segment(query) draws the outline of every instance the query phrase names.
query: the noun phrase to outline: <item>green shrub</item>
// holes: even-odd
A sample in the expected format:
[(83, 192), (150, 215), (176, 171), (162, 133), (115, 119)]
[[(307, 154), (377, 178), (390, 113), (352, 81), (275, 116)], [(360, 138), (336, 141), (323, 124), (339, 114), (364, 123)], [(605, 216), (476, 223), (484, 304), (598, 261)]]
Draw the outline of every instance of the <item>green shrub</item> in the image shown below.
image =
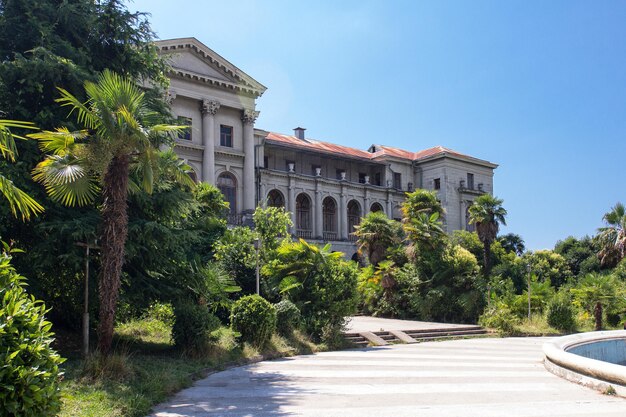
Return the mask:
[(0, 414), (11, 416), (52, 416), (58, 413), (60, 406), (59, 382), (61, 374), (58, 367), (63, 360), (51, 347), (52, 340), (51, 323), (45, 320), (46, 309), (43, 303), (26, 294), (24, 278), (16, 273), (10, 262), (11, 257), (3, 252), (0, 256), (0, 405)]
[(154, 319), (162, 322), (168, 326), (173, 326), (175, 319), (174, 311), (172, 305), (168, 303), (163, 303), (155, 302), (149, 306), (142, 316), (145, 318)]
[(270, 339), (276, 328), (276, 310), (273, 305), (261, 297), (255, 294), (243, 297), (236, 301), (233, 306), (231, 312), (231, 325), (233, 329), (241, 334), (241, 341), (250, 343), (251, 345), (262, 348)]
[(487, 308), (479, 320), (479, 325), (489, 328), (496, 329), (500, 335), (506, 336), (515, 335), (517, 332), (516, 325), (519, 324), (519, 320), (511, 310), (503, 302), (494, 302), (491, 307)]
[(565, 297), (561, 297), (557, 296), (548, 304), (547, 322), (549, 325), (559, 330), (568, 332), (576, 329), (575, 312), (569, 299)]
[(323, 330), (327, 328), (341, 329), (345, 323), (345, 318), (355, 313), (357, 305), (357, 268), (355, 263), (344, 261), (342, 252), (332, 252), (330, 244), (320, 247), (301, 240), (293, 243), (285, 242), (276, 250), (276, 258), (263, 267), (264, 274), (268, 279), (269, 285), (284, 294), (300, 309), (302, 315), (304, 328), (316, 340), (323, 340)]
[(210, 332), (216, 330), (220, 325), (219, 319), (209, 312), (206, 306), (189, 303), (182, 303), (175, 306), (174, 310), (175, 320), (172, 329), (172, 336), (175, 346), (189, 353), (195, 353), (202, 352), (205, 347), (210, 343)]
[(288, 336), (298, 327), (301, 321), (301, 313), (297, 306), (289, 300), (285, 299), (274, 305), (276, 312), (277, 322), (276, 329), (279, 334), (283, 336)]

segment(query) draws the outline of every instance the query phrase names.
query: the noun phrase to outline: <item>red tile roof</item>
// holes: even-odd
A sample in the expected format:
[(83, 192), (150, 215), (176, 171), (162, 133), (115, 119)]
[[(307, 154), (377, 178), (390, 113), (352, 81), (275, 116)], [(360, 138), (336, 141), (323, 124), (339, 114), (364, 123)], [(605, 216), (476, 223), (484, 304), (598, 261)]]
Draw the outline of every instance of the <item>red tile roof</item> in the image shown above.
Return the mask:
[(345, 146), (309, 139), (300, 139), (294, 136), (270, 132), (266, 137), (266, 140), (277, 145), (284, 145), (312, 151), (333, 154), (340, 156), (358, 158), (370, 160), (375, 160), (386, 156), (409, 160), (419, 160), (442, 154), (446, 154), (464, 158), (476, 159), (469, 156), (441, 146), (437, 146), (416, 152), (412, 152), (384, 145), (375, 145), (370, 148), (376, 151), (370, 152)]
[(356, 158), (370, 159), (372, 158), (372, 154), (366, 151), (335, 144), (308, 139), (299, 139), (294, 136), (270, 132), (267, 136), (266, 140), (280, 144), (306, 149), (313, 151), (335, 154), (341, 156), (358, 157)]

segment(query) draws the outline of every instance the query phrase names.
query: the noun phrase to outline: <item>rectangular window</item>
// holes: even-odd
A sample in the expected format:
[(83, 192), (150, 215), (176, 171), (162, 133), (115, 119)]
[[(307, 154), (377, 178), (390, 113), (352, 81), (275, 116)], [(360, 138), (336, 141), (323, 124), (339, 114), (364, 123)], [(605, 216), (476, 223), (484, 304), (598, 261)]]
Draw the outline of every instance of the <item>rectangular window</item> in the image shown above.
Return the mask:
[(269, 169), (269, 158), (268, 156), (264, 156), (263, 167), (267, 169), (268, 167)]
[(475, 189), (474, 188), (474, 174), (470, 173), (467, 173), (467, 188), (471, 190)]
[(232, 126), (220, 125), (220, 146), (227, 147), (233, 147), (233, 128)]
[(358, 182), (362, 184), (365, 184), (365, 177), (368, 175), (365, 173), (359, 173), (359, 177)]
[(393, 176), (393, 184), (394, 188), (399, 190), (402, 189), (401, 174), (399, 173), (394, 173)]
[(183, 130), (178, 131), (178, 139), (181, 140), (186, 140), (191, 141), (192, 137), (191, 135), (192, 123), (192, 118), (182, 116), (178, 116), (177, 119), (177, 123), (179, 126), (183, 126), (187, 127)]
[(374, 185), (379, 186), (381, 186), (381, 173), (375, 173), (374, 178)]
[(440, 178), (435, 178), (434, 181), (434, 188), (435, 190), (439, 190), (441, 187)]

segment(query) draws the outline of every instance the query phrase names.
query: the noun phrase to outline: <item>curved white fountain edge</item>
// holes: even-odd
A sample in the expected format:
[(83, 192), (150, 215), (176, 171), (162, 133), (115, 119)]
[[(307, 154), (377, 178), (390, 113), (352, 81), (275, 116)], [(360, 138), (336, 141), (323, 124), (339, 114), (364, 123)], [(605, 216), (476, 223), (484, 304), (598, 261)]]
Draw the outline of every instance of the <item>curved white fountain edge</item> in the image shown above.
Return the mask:
[(626, 366), (619, 365), (588, 358), (567, 352), (567, 349), (577, 345), (613, 339), (626, 339), (626, 329), (616, 331), (607, 331), (583, 333), (559, 337), (543, 344), (543, 351), (545, 355), (544, 364), (547, 370), (559, 376), (569, 380), (595, 389), (604, 392), (609, 392), (611, 386), (617, 395), (626, 397)]

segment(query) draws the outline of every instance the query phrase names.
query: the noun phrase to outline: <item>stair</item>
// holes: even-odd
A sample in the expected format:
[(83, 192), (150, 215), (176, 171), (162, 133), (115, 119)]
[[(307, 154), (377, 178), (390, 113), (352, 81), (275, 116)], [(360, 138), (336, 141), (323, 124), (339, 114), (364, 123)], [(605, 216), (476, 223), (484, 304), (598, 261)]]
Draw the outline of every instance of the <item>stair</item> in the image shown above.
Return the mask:
[[(427, 341), (458, 338), (481, 337), (489, 334), (487, 330), (479, 326), (462, 326), (464, 327), (433, 329), (409, 330), (403, 330), (401, 333), (413, 339), (415, 343), (422, 341)], [(377, 344), (371, 342), (368, 338), (364, 336), (365, 333), (344, 333), (345, 338), (348, 342), (356, 347), (366, 347), (372, 344)], [(379, 338), (383, 340), (385, 344), (412, 343), (400, 339), (397, 335), (387, 331), (371, 332)]]
[(442, 339), (476, 337), (487, 335), (489, 331), (479, 326), (464, 326), (464, 327), (440, 329), (407, 330), (403, 332), (417, 341), (424, 341)]

